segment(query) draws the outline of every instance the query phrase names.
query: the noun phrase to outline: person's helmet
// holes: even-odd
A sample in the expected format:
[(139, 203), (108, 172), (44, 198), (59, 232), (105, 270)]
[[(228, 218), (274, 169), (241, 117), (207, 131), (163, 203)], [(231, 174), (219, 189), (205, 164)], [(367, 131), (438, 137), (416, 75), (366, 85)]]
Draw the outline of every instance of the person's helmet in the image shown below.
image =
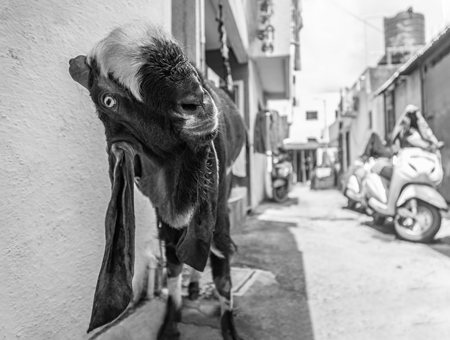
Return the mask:
[(419, 109), (417, 106), (411, 104), (407, 105), (405, 109), (406, 113), (415, 113), (420, 110)]

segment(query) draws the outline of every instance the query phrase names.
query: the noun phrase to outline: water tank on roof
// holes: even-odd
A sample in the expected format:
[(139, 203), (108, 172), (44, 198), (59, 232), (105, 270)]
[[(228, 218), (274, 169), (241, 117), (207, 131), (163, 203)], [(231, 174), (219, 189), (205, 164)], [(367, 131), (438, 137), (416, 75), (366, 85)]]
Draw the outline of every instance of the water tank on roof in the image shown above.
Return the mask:
[(423, 14), (413, 12), (413, 8), (409, 8), (407, 11), (401, 12), (393, 17), (384, 18), (385, 44), (386, 51), (388, 48), (417, 47), (425, 44), (425, 20)]

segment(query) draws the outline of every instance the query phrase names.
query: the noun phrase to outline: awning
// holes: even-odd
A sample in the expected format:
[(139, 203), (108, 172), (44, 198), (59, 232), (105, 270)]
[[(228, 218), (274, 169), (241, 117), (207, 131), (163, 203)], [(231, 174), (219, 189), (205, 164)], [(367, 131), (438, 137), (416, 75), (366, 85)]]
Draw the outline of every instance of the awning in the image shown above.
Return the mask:
[(283, 142), (283, 148), (286, 150), (317, 150), (315, 149), (326, 147), (326, 144), (324, 143), (312, 142), (308, 142), (304, 143), (295, 141), (296, 140), (285, 139)]

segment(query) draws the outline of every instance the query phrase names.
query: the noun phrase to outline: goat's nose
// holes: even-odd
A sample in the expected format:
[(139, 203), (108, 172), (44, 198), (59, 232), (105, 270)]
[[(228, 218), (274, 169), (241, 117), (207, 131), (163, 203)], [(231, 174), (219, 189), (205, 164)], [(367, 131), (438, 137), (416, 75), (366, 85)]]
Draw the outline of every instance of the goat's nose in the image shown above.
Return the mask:
[(201, 114), (204, 110), (204, 93), (202, 89), (200, 89), (186, 96), (179, 102), (182, 113), (190, 115), (197, 114)]

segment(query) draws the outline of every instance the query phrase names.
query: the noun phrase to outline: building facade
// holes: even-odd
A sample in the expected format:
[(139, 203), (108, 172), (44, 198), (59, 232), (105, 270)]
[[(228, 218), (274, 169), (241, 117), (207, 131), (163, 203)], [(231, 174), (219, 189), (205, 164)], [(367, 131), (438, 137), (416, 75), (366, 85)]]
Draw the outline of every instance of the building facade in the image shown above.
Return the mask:
[(299, 104), (294, 107), (292, 117), (292, 124), (290, 125), (289, 138), (285, 140), (284, 147), (290, 152), (298, 182), (305, 182), (310, 180), (312, 169), (321, 164), (323, 151), (329, 147), (329, 138), (328, 127), (335, 118), (335, 114), (331, 105), (327, 104), (331, 99), (323, 95), (319, 97), (309, 96), (303, 96)]

